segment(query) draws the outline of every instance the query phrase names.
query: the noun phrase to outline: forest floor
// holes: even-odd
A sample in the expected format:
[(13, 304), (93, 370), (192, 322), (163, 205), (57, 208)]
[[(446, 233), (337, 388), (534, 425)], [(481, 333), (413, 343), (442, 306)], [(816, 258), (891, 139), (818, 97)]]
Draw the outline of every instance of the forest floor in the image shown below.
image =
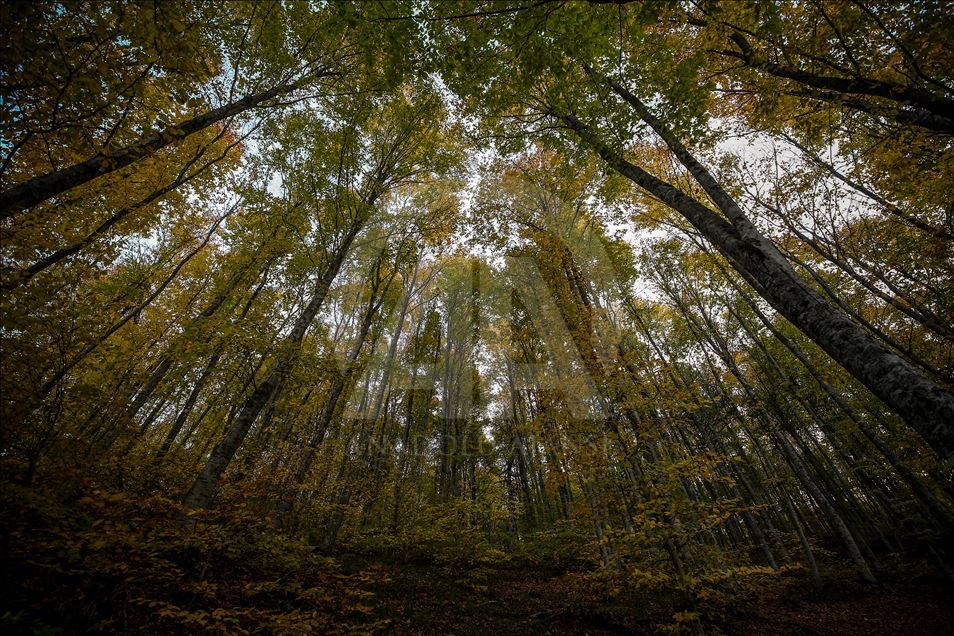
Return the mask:
[[(401, 566), (387, 568), (389, 579), (376, 587), (378, 615), (388, 620), (395, 633), (406, 634), (592, 634), (654, 633), (669, 621), (670, 610), (666, 601), (639, 594), (614, 600), (583, 593), (574, 574), (509, 568), (483, 571), (484, 584), (474, 584), (469, 577), (456, 578), (443, 569), (429, 566)], [(848, 579), (833, 579), (818, 593), (806, 587), (804, 581), (792, 579), (759, 596), (758, 602), (730, 615), (717, 629), (729, 634), (865, 635), (901, 634), (910, 636), (950, 634), (954, 628), (954, 587), (931, 577), (918, 582), (895, 582), (869, 587)]]
[[(679, 603), (672, 591), (640, 589), (620, 583), (612, 590), (596, 575), (514, 561), (499, 553), (499, 560), (450, 564), (392, 550), (386, 558), (337, 550), (324, 556), (306, 544), (276, 535), (254, 510), (240, 506), (227, 513), (204, 514), (196, 525), (182, 525), (180, 506), (166, 499), (106, 491), (91, 481), (73, 477), (37, 489), (0, 483), (0, 633), (5, 634), (247, 634), (478, 634), (503, 635), (655, 633), (672, 626)], [(742, 596), (728, 596), (707, 619), (708, 631), (730, 634), (934, 635), (951, 633), (954, 622), (954, 586), (922, 566), (906, 566), (875, 586), (861, 585), (850, 571), (825, 571), (825, 588), (813, 591), (800, 570), (753, 579)]]

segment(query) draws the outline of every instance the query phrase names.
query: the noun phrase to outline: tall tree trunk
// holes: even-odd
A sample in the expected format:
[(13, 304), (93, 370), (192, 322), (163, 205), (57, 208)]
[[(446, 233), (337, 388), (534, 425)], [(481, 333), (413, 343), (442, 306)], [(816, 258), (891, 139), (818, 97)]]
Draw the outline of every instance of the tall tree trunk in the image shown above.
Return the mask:
[(908, 422), (943, 459), (947, 459), (954, 451), (954, 396), (946, 389), (872, 338), (861, 328), (819, 296), (792, 268), (771, 242), (754, 227), (735, 202), (669, 132), (643, 106), (640, 114), (663, 138), (732, 223), (727, 222), (697, 200), (626, 160), (599, 139), (588, 126), (572, 115), (556, 115), (617, 171), (654, 195), (680, 213), (726, 256), (732, 265), (754, 283), (760, 295)]
[(374, 266), (370, 282), (370, 297), (363, 315), (358, 334), (347, 356), (344, 367), (332, 386), (305, 454), (293, 478), (294, 487), (290, 491), (280, 502), (273, 517), (273, 526), (280, 528), (285, 527), (298, 489), (304, 482), (340, 404), (345, 404), (354, 383), (358, 365), (358, 359), (366, 341), (371, 327), (380, 308), (393, 275), (384, 283), (380, 277), (380, 270), (383, 260), (383, 253)]
[(310, 81), (331, 75), (329, 71), (325, 70), (293, 82), (287, 82), (245, 97), (169, 127), (162, 131), (110, 154), (100, 154), (72, 166), (34, 177), (0, 193), (0, 218), (7, 218), (22, 210), (30, 208), (50, 198), (97, 178), (128, 166), (162, 149), (214, 124), (259, 106), (271, 99), (290, 93)]
[(206, 246), (222, 221), (236, 211), (238, 203), (216, 220), (200, 244), (186, 255), (152, 293), (144, 300), (133, 308), (129, 310), (114, 324), (74, 356), (39, 387), (36, 397), (41, 399), (65, 377), (67, 373), (123, 326), (138, 315), (155, 300), (176, 277), (185, 265)]
[(185, 403), (179, 411), (173, 424), (167, 433), (156, 455), (156, 460), (161, 460), (168, 452), (184, 426), (205, 384), (217, 365), (221, 357), (222, 351), (218, 350), (211, 357), (190, 391)]
[(207, 148), (224, 134), (224, 129), (211, 143), (199, 151), (194, 158), (187, 162), (173, 181), (157, 189), (142, 199), (115, 212), (83, 238), (65, 247), (59, 249), (36, 261), (24, 269), (13, 274), (9, 280), (4, 282), (0, 287), (7, 290), (13, 290), (30, 281), (33, 277), (59, 262), (85, 249), (123, 219), (205, 172), (228, 155), (231, 149), (243, 142), (247, 135), (230, 144), (218, 155), (193, 171), (189, 172), (194, 163), (200, 158)]
[(204, 467), (183, 499), (183, 504), (191, 508), (208, 508), (217, 490), (218, 480), (231, 461), (261, 411), (276, 388), (284, 379), (297, 359), (305, 334), (321, 308), (325, 298), (344, 261), (349, 250), (363, 223), (355, 220), (316, 285), (309, 302), (295, 323), (291, 331), (279, 347), (274, 360), (259, 384), (244, 402), (238, 415), (228, 428), (224, 437), (213, 449)]
[(847, 402), (842, 395), (824, 379), (801, 348), (780, 332), (762, 312), (753, 300), (743, 294), (744, 298), (749, 306), (778, 341), (784, 345), (799, 361), (817, 383), (855, 425), (863, 435), (888, 461), (941, 525), (949, 532), (954, 532), (954, 515), (928, 488), (923, 481), (874, 430)]

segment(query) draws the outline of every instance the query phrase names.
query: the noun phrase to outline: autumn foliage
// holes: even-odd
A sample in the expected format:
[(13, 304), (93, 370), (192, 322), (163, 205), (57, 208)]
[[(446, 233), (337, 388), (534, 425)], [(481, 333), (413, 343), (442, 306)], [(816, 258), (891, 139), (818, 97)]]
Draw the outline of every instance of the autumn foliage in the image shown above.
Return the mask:
[(0, 629), (28, 633), (281, 633), (798, 632), (817, 616), (823, 632), (863, 631), (862, 614), (886, 632), (931, 633), (948, 615), (954, 539), (954, 302), (951, 242), (954, 237), (954, 20), (941, 2), (613, 2), (575, 0), (334, 2), (49, 0), (0, 6), (0, 560)]

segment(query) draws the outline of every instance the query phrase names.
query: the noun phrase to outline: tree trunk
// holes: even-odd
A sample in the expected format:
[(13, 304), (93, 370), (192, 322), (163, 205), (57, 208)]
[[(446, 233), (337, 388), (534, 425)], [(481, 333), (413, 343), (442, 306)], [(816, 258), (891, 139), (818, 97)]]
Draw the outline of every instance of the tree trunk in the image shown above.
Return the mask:
[(197, 254), (205, 247), (223, 220), (235, 212), (237, 204), (217, 219), (200, 244), (186, 255), (176, 266), (172, 271), (146, 299), (130, 310), (119, 320), (55, 372), (52, 377), (42, 384), (37, 392), (36, 397), (41, 399), (58, 383), (65, 377), (67, 373), (113, 334), (148, 307), (176, 277), (183, 267)]
[(209, 126), (254, 108), (273, 98), (292, 92), (304, 84), (306, 80), (315, 79), (329, 75), (328, 71), (293, 82), (288, 82), (248, 96), (167, 128), (160, 132), (110, 154), (100, 154), (72, 166), (34, 177), (0, 193), (0, 218), (6, 218), (101, 176), (123, 168), (151, 155), (170, 144), (178, 142)]
[(355, 221), (316, 286), (308, 304), (297, 320), (292, 330), (279, 347), (275, 360), (266, 373), (262, 381), (245, 401), (238, 415), (229, 427), (223, 439), (213, 449), (205, 466), (183, 499), (183, 504), (191, 508), (208, 508), (217, 490), (219, 478), (229, 464), (274, 390), (289, 372), (297, 358), (305, 334), (322, 306), (326, 296), (343, 263), (349, 249), (362, 225), (360, 221)]
[(680, 213), (726, 256), (734, 267), (756, 283), (759, 294), (903, 418), (944, 460), (954, 452), (954, 395), (920, 371), (884, 347), (822, 298), (793, 270), (771, 242), (757, 231), (738, 206), (693, 157), (656, 121), (657, 126), (666, 133), (665, 140), (732, 222), (725, 221), (700, 202), (624, 159), (596, 137), (590, 128), (572, 115), (557, 115), (615, 169)]

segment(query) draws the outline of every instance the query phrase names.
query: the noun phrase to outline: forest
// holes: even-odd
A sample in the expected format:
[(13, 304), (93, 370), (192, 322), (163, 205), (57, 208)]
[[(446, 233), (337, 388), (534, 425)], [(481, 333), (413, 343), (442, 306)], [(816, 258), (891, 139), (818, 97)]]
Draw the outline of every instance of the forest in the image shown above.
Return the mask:
[(954, 9), (942, 0), (8, 0), (0, 5), (0, 566), (0, 630), (9, 634), (942, 634), (954, 623)]

